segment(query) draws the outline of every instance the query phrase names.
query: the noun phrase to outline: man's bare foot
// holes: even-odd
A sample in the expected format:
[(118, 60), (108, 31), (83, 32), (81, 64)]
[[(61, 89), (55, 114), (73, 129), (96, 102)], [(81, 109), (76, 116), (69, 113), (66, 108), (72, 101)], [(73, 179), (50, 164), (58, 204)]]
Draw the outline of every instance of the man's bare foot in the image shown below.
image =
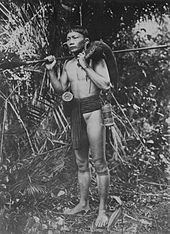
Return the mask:
[(98, 214), (98, 216), (96, 220), (95, 225), (97, 227), (105, 227), (108, 223), (108, 217), (105, 212), (107, 211), (103, 210), (100, 210)]
[(78, 213), (83, 212), (87, 213), (90, 209), (89, 204), (85, 205), (85, 206), (80, 203), (78, 203), (78, 205), (71, 209), (67, 208), (64, 212), (64, 214), (71, 215), (77, 214)]

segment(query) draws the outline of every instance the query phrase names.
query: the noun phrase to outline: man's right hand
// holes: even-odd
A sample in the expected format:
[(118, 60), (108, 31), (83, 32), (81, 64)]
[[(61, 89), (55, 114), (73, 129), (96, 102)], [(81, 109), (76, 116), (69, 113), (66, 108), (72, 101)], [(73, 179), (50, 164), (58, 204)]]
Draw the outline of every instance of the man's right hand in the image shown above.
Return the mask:
[(54, 67), (56, 63), (56, 59), (55, 56), (51, 55), (44, 58), (48, 61), (47, 62), (45, 65), (48, 71), (49, 70), (53, 70)]

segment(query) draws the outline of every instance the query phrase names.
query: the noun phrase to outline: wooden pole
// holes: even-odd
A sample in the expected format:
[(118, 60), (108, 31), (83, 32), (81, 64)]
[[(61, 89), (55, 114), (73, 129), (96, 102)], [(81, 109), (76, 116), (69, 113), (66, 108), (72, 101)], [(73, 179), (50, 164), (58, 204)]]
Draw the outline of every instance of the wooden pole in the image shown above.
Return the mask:
[[(44, 63), (49, 61), (47, 59), (43, 59), (41, 60), (37, 60), (21, 62), (6, 62), (0, 63), (0, 72), (6, 69), (10, 69), (21, 66), (30, 65), (34, 65), (39, 63), (41, 63), (39, 64)], [(147, 47), (136, 48), (120, 50), (115, 50), (114, 52), (115, 54), (120, 53), (133, 52), (146, 50), (157, 49), (164, 49), (170, 47), (170, 45), (161, 45), (157, 46)], [(71, 59), (74, 57), (72, 56), (68, 56), (64, 57), (56, 57), (56, 59), (57, 61), (62, 60)]]
[(161, 45), (157, 46), (146, 47), (136, 48), (129, 49), (119, 50), (115, 50), (114, 53), (118, 53), (133, 52), (140, 51), (154, 49), (162, 49), (170, 47), (170, 45)]
[(82, 2), (80, 6), (79, 7), (80, 22), (81, 27), (83, 25), (83, 21), (82, 17), (83, 19), (82, 14)]

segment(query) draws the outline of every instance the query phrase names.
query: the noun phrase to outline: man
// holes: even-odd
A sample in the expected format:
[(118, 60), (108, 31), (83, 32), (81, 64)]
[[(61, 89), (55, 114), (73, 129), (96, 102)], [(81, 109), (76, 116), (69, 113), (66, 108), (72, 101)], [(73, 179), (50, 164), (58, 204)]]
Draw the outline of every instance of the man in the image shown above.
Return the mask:
[(67, 209), (64, 214), (75, 214), (82, 211), (89, 211), (89, 203), (88, 194), (90, 183), (90, 179), (89, 160), (88, 155), (90, 150), (94, 164), (97, 176), (97, 182), (100, 201), (98, 215), (95, 224), (99, 227), (105, 226), (108, 222), (108, 218), (106, 214), (106, 202), (110, 181), (110, 177), (105, 155), (105, 128), (103, 124), (101, 110), (101, 105), (99, 95), (101, 90), (107, 91), (110, 87), (110, 79), (107, 67), (104, 59), (101, 58), (94, 61), (86, 62), (84, 50), (89, 40), (88, 34), (87, 30), (80, 26), (78, 26), (69, 30), (67, 37), (67, 41), (66, 43), (70, 51), (74, 56), (74, 58), (65, 62), (60, 79), (57, 79), (54, 69), (56, 62), (55, 57), (51, 55), (47, 57), (50, 63), (51, 64), (45, 64), (52, 83), (57, 92), (63, 92), (67, 89), (69, 85), (74, 97), (75, 107), (72, 111), (71, 118), (72, 138), (74, 151), (75, 151), (76, 160), (78, 167), (78, 180), (80, 188), (80, 202), (72, 209)]

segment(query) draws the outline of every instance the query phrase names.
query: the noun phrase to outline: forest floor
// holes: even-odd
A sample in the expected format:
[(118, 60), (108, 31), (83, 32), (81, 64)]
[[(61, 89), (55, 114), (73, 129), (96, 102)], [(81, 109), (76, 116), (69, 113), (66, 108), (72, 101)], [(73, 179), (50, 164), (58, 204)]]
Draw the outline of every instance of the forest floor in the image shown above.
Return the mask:
[(74, 196), (77, 194), (72, 194), (72, 200), (71, 196), (65, 197), (64, 191), (60, 191), (57, 204), (60, 204), (60, 207), (58, 205), (55, 208), (56, 199), (54, 198), (53, 206), (53, 210), (44, 209), (44, 211), (40, 213), (32, 214), (27, 219), (27, 224), (24, 229), (25, 230), (24, 234), (68, 234), (95, 234), (99, 233), (108, 234), (170, 234), (170, 201), (159, 201), (158, 203), (152, 204), (151, 202), (144, 205), (138, 204), (134, 204), (130, 201), (125, 203), (121, 206), (115, 201), (115, 209), (106, 211), (109, 218), (109, 224), (104, 228), (95, 228), (95, 220), (97, 216), (97, 202), (91, 202), (91, 212), (84, 214), (79, 214), (70, 216), (68, 215), (63, 215), (62, 211), (60, 212), (61, 207), (65, 207), (69, 204), (71, 207), (75, 205), (74, 199), (76, 200)]
[[(0, 234), (96, 234), (100, 233), (107, 234), (170, 234), (170, 190), (168, 186), (166, 188), (155, 190), (152, 187), (150, 192), (148, 189), (145, 193), (140, 190), (138, 195), (135, 189), (131, 188), (127, 185), (118, 183), (116, 187), (112, 175), (111, 177), (111, 183), (108, 201), (108, 207), (107, 214), (109, 218), (108, 225), (104, 228), (99, 228), (95, 227), (95, 222), (97, 215), (97, 209), (99, 203), (97, 189), (97, 185), (95, 179), (95, 173), (92, 173), (92, 180), (89, 194), (91, 211), (85, 214), (79, 214), (70, 216), (63, 214), (63, 210), (68, 207), (70, 208), (75, 206), (78, 202), (79, 198), (79, 190), (77, 182), (77, 171), (72, 169), (76, 166), (68, 162), (69, 167), (66, 166), (62, 172), (57, 175), (55, 182), (51, 188), (50, 186), (50, 192), (43, 197), (37, 199), (33, 198), (33, 204), (30, 203), (26, 208), (24, 204), (24, 211), (19, 213), (17, 218), (16, 214), (14, 220), (11, 213), (11, 231), (5, 232), (1, 222), (0, 227)], [(117, 192), (121, 187), (121, 191)]]
[[(111, 179), (111, 189), (109, 195), (107, 216), (108, 214), (109, 220), (108, 225), (104, 228), (95, 228), (95, 222), (97, 215), (97, 210), (99, 202), (98, 198), (97, 187), (94, 176), (92, 176), (90, 191), (90, 202), (91, 212), (84, 214), (79, 214), (70, 216), (68, 215), (63, 215), (63, 210), (67, 207), (73, 207), (78, 203), (79, 197), (79, 189), (77, 183), (76, 171), (72, 171), (67, 168), (67, 171), (61, 175), (61, 178), (57, 178), (65, 183), (60, 183), (59, 187), (53, 190), (51, 197), (46, 203), (42, 202), (38, 207), (39, 211), (41, 211), (38, 216), (38, 212), (34, 215), (31, 214), (27, 222), (27, 228), (26, 226), (24, 234), (73, 234), (95, 234), (99, 233), (108, 234), (170, 234), (170, 191), (168, 187), (160, 192), (147, 193), (143, 196), (134, 197), (128, 194), (125, 196), (120, 196), (113, 194), (114, 189), (112, 189), (112, 176)], [(126, 198), (123, 201), (122, 197)], [(126, 188), (124, 192), (126, 194)]]

